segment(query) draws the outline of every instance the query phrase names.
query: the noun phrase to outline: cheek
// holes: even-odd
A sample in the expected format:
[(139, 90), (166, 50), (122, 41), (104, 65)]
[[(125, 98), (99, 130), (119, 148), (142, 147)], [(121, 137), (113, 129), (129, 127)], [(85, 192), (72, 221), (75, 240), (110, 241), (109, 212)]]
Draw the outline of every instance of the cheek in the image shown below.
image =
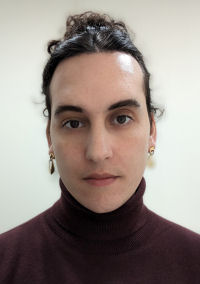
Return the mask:
[(148, 152), (149, 138), (149, 136), (148, 131), (142, 131), (138, 130), (138, 131), (123, 138), (123, 141), (121, 141), (121, 145), (122, 149), (127, 152), (127, 156), (128, 154), (129, 153), (137, 153), (135, 152), (143, 153)]
[(127, 136), (123, 141), (123, 142), (118, 150), (119, 153), (122, 158), (123, 162), (125, 165), (129, 164), (142, 167), (146, 165), (146, 161), (148, 156), (149, 140), (149, 135), (143, 132), (138, 132), (137, 135)]
[(80, 143), (73, 143), (69, 141), (58, 140), (58, 139), (55, 141), (53, 141), (54, 149), (54, 151), (56, 158), (57, 165), (60, 167), (65, 167), (69, 169), (67, 170), (71, 170), (74, 166), (80, 165), (81, 163), (83, 152), (82, 146), (84, 146)]

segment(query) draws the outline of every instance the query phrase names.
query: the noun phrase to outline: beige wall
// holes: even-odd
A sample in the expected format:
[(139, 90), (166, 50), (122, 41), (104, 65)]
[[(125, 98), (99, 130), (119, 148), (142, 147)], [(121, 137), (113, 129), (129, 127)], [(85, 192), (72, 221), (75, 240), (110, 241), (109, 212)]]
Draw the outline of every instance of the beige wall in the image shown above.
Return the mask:
[(29, 219), (52, 205), (60, 195), (58, 184), (58, 175), (50, 176), (48, 172), (48, 151), (45, 136), (45, 120), (42, 116), (42, 98), (40, 94), (41, 88), (41, 74), (47, 55), (45, 50), (47, 41), (58, 37), (63, 33), (65, 17), (70, 13), (92, 10), (107, 12), (116, 17), (125, 20), (134, 31), (136, 35), (136, 43), (145, 55), (147, 65), (152, 75), (151, 87), (154, 99), (166, 108), (165, 116), (158, 124), (158, 141), (155, 156), (155, 169), (145, 171), (147, 183), (147, 189), (145, 195), (145, 202), (150, 209), (167, 218), (200, 233), (200, 177), (199, 173), (200, 163), (200, 111), (200, 86), (199, 81), (200, 71), (200, 19), (199, 15), (200, 5), (199, 0), (158, 0), (106, 1), (84, 0), (69, 1), (31, 0), (0, 0), (0, 33), (1, 37), (0, 52), (0, 136), (0, 178), (1, 182), (0, 191), (0, 232), (5, 231)]

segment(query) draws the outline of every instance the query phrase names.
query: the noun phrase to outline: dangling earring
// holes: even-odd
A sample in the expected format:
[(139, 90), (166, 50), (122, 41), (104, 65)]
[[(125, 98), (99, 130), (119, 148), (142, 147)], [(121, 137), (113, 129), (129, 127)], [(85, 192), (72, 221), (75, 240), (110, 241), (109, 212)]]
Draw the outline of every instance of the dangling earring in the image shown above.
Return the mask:
[(53, 159), (55, 159), (55, 157), (54, 153), (50, 153), (49, 157), (50, 155), (49, 164), (49, 170), (50, 174), (53, 174), (55, 170), (55, 168), (54, 164)]
[(151, 147), (150, 148), (148, 152), (149, 156), (147, 161), (147, 165), (149, 168), (153, 168), (155, 166), (155, 162), (152, 158), (152, 156), (153, 156), (155, 151), (155, 147), (153, 146)]

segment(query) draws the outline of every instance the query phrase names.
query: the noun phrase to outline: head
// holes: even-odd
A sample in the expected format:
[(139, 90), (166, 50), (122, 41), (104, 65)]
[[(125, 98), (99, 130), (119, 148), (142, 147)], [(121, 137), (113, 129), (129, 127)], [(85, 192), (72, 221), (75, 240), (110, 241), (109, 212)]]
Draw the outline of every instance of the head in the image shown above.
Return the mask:
[(156, 109), (152, 106), (149, 84), (149, 75), (142, 56), (131, 40), (126, 27), (124, 23), (115, 21), (107, 16), (88, 12), (81, 15), (69, 17), (67, 21), (67, 29), (63, 39), (50, 42), (48, 48), (50, 56), (43, 73), (43, 90), (46, 100), (46, 109), (48, 113), (47, 136), (49, 148), (49, 153), (54, 153), (56, 159), (58, 171), (63, 182), (69, 191), (82, 205), (95, 212), (101, 213), (115, 210), (127, 201), (136, 190), (143, 175), (150, 147), (155, 146), (156, 136), (156, 129), (154, 117)]

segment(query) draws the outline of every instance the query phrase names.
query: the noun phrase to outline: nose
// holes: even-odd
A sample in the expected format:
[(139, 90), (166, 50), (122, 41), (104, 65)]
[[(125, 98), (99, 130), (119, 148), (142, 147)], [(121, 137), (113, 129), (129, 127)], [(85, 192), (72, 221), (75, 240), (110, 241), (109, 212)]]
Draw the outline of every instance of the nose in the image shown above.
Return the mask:
[(112, 149), (111, 145), (110, 136), (106, 129), (102, 128), (104, 129), (97, 128), (97, 129), (91, 131), (89, 135), (87, 140), (86, 151), (86, 159), (87, 159), (96, 163), (102, 162), (103, 161), (112, 157)]

